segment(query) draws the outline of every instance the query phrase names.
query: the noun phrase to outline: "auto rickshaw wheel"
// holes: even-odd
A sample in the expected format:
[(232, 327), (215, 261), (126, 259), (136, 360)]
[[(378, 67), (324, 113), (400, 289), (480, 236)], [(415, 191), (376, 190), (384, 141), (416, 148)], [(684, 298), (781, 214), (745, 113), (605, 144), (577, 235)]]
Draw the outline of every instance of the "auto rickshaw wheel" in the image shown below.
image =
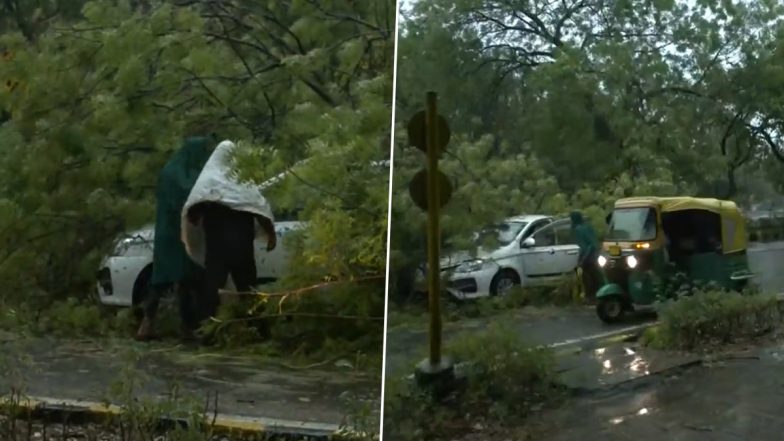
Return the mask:
[(626, 309), (623, 299), (619, 296), (615, 295), (598, 299), (596, 308), (599, 318), (604, 322), (610, 324), (616, 323), (620, 321)]

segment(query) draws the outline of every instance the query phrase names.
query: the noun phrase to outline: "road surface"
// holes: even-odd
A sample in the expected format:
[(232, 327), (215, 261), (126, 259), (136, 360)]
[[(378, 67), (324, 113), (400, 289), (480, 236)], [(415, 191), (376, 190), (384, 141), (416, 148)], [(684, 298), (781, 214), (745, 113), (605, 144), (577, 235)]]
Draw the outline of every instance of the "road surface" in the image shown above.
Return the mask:
[[(11, 334), (2, 334), (0, 338), (0, 389), (7, 391), (12, 387), (24, 387), (26, 396), (101, 402), (108, 398), (110, 403), (122, 405), (122, 398), (111, 392), (113, 386), (120, 381), (137, 383), (133, 395), (137, 398), (163, 399), (171, 393), (173, 385), (179, 386), (180, 396), (190, 396), (202, 403), (217, 396), (217, 410), (220, 414), (249, 418), (258, 417), (288, 425), (299, 422), (338, 427), (349, 410), (345, 404), (357, 406), (364, 402), (374, 415), (379, 407), (380, 380), (333, 365), (316, 368), (297, 369), (283, 367), (263, 358), (221, 356), (217, 354), (198, 353), (173, 346), (143, 346), (127, 341), (108, 342), (66, 341), (49, 338), (22, 339)], [(128, 352), (129, 347), (135, 347), (136, 355), (132, 358)]]
[[(613, 333), (622, 333), (624, 329), (652, 323), (656, 317), (643, 314), (632, 320), (619, 325), (606, 325), (597, 318), (593, 308), (579, 307), (561, 309), (552, 309), (544, 312), (512, 311), (497, 317), (465, 320), (446, 324), (443, 333), (446, 346), (457, 337), (486, 328), (490, 322), (505, 318), (513, 322), (521, 335), (529, 344), (559, 346), (601, 338)], [(398, 375), (410, 373), (413, 365), (426, 356), (427, 335), (426, 322), (416, 327), (397, 327), (391, 321), (387, 336), (386, 375)], [(780, 262), (784, 262), (784, 241), (763, 244), (755, 243), (750, 245), (748, 252), (749, 266), (756, 276), (755, 281), (765, 293), (784, 293), (784, 268)]]
[[(551, 430), (550, 435), (537, 437), (540, 441), (580, 441), (594, 438), (609, 441), (623, 441), (631, 439), (642, 441), (672, 440), (677, 441), (779, 441), (784, 427), (784, 416), (780, 410), (784, 407), (784, 378), (781, 374), (784, 363), (784, 346), (778, 345), (679, 369), (639, 382), (598, 394), (583, 397), (545, 417)], [(485, 439), (477, 436), (474, 440)]]
[(784, 262), (784, 242), (763, 243), (752, 243), (748, 250), (748, 256), (750, 268), (756, 274), (755, 281), (761, 288), (764, 292), (773, 293), (779, 293), (784, 292), (784, 265), (780, 262)]

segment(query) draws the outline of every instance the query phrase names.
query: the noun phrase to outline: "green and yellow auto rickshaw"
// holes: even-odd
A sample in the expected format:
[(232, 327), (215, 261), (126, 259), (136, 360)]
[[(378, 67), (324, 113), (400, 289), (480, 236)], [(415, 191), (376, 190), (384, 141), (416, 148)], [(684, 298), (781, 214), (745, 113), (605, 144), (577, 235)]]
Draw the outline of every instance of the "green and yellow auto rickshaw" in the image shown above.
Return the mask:
[(747, 243), (745, 220), (734, 202), (714, 199), (685, 197), (635, 197), (617, 200), (608, 221), (608, 227), (598, 262), (604, 276), (604, 284), (597, 293), (597, 312), (601, 320), (608, 323), (617, 322), (626, 312), (633, 311), (635, 306), (650, 306), (658, 299), (672, 297), (677, 289), (685, 285), (714, 284), (721, 288), (733, 290), (742, 290), (753, 276), (749, 269), (746, 253)]

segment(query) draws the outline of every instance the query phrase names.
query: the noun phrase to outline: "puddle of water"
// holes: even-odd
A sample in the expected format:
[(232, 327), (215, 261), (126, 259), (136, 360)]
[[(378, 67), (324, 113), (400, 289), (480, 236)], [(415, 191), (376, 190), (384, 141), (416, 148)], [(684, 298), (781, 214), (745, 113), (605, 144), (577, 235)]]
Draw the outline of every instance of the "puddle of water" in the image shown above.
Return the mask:
[(591, 356), (591, 362), (601, 365), (601, 376), (616, 376), (627, 377), (630, 379), (646, 375), (650, 375), (650, 361), (646, 357), (639, 353), (629, 346), (612, 347), (598, 348), (593, 350)]

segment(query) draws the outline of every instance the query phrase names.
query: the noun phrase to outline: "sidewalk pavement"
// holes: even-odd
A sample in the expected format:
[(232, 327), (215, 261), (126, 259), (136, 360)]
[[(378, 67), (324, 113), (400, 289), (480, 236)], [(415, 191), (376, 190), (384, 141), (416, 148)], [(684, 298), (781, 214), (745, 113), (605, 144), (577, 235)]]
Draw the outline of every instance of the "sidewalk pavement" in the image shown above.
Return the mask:
[[(217, 412), (223, 420), (246, 429), (254, 427), (288, 429), (302, 428), (301, 434), (336, 432), (341, 426), (347, 414), (358, 407), (364, 406), (378, 419), (381, 380), (349, 370), (341, 363), (316, 368), (296, 369), (283, 367), (261, 358), (230, 356), (189, 351), (173, 346), (142, 346), (132, 341), (101, 342), (62, 340), (44, 338), (24, 339), (5, 333), (0, 338), (0, 370), (5, 371), (0, 380), (0, 390), (8, 391), (13, 387), (25, 386), (25, 395), (48, 405), (71, 404), (93, 409), (108, 398), (111, 404), (121, 405), (120, 398), (109, 395), (112, 385), (123, 379), (132, 378), (137, 385), (134, 392), (136, 398), (166, 399), (175, 384), (179, 386), (180, 394), (189, 394), (203, 403), (217, 398)], [(138, 357), (128, 357), (128, 347), (136, 347)], [(216, 409), (210, 408), (207, 413), (212, 414)]]

